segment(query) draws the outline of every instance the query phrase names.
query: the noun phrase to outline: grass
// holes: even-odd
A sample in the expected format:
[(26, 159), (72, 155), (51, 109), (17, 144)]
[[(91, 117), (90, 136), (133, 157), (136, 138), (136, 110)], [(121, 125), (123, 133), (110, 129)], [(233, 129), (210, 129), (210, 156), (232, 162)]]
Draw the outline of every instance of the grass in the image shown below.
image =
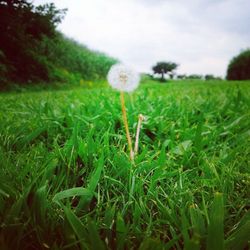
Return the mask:
[(147, 118), (142, 127), (139, 152), (133, 165), (129, 160), (125, 134), (122, 126), (119, 94), (105, 87), (88, 89), (76, 88), (64, 91), (51, 90), (3, 93), (0, 97), (0, 249), (184, 249), (245, 249), (249, 246), (250, 216), (249, 210), (250, 102), (250, 82), (214, 82), (206, 83), (197, 81), (188, 83), (182, 82), (165, 84), (145, 83), (131, 96), (126, 96), (130, 130), (135, 133), (138, 114), (142, 113)]

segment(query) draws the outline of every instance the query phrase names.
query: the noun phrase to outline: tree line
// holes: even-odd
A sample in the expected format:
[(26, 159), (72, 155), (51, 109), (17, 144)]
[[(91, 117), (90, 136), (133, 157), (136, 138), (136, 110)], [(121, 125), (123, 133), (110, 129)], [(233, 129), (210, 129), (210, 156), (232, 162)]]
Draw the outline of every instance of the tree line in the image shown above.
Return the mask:
[[(215, 75), (209, 74), (204, 75), (196, 74), (192, 74), (188, 75), (184, 74), (176, 74), (175, 70), (176, 70), (179, 65), (176, 63), (168, 61), (165, 62), (163, 61), (160, 62), (156, 63), (157, 64), (152, 67), (153, 73), (155, 75), (160, 75), (160, 78), (158, 78), (161, 82), (165, 82), (166, 80), (165, 75), (169, 75), (167, 76), (171, 79), (175, 78), (178, 79), (195, 79), (214, 80), (222, 80), (222, 78), (214, 76)], [(155, 76), (151, 76), (152, 78)]]
[[(246, 49), (246, 50), (241, 51), (239, 55), (235, 56), (229, 63), (227, 70), (226, 79), (229, 80), (249, 80), (250, 78), (250, 49)], [(222, 78), (211, 74), (207, 74), (203, 76), (204, 75), (197, 74), (185, 75), (187, 74), (177, 75), (175, 71), (179, 65), (177, 63), (168, 61), (160, 61), (162, 62), (158, 62), (152, 67), (153, 73), (153, 74), (160, 75), (160, 76), (159, 80), (162, 82), (166, 81), (165, 76), (166, 74), (171, 79), (173, 79), (175, 75), (177, 79), (194, 79), (215, 80), (222, 80)]]

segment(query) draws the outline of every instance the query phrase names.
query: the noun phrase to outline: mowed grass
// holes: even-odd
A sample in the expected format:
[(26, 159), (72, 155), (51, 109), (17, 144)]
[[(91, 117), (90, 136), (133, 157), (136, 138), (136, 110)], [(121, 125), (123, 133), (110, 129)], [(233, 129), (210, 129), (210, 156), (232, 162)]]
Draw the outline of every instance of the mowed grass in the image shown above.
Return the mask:
[(126, 95), (126, 101), (131, 135), (135, 135), (138, 113), (146, 116), (140, 136), (140, 147), (134, 163), (130, 163), (125, 134), (121, 120), (121, 111), (118, 93), (107, 87), (90, 89), (78, 88), (65, 91), (49, 91), (18, 93), (5, 93), (0, 96), (0, 249), (171, 249), (243, 249), (249, 247), (250, 217), (249, 209), (250, 113), (250, 82), (231, 83), (227, 82), (196, 82), (192, 83), (178, 82), (163, 85), (154, 83), (143, 84), (131, 95)]

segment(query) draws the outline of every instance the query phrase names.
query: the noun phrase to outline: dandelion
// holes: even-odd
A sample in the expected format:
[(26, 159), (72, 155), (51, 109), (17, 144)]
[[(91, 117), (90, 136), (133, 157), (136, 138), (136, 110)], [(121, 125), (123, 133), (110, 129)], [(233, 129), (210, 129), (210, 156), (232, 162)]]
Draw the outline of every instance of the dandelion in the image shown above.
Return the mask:
[(131, 92), (135, 90), (138, 86), (139, 85), (140, 77), (138, 73), (137, 73), (132, 69), (122, 64), (114, 64), (110, 69), (107, 77), (108, 81), (113, 88), (120, 91), (125, 92)]
[(107, 79), (111, 86), (115, 89), (120, 91), (120, 97), (122, 112), (123, 120), (125, 128), (129, 151), (130, 153), (130, 158), (133, 162), (134, 158), (134, 152), (133, 150), (131, 136), (130, 136), (128, 123), (126, 111), (125, 101), (124, 96), (124, 92), (131, 92), (137, 88), (138, 87), (140, 78), (138, 74), (130, 68), (124, 65), (120, 64), (117, 64), (112, 66), (108, 73)]

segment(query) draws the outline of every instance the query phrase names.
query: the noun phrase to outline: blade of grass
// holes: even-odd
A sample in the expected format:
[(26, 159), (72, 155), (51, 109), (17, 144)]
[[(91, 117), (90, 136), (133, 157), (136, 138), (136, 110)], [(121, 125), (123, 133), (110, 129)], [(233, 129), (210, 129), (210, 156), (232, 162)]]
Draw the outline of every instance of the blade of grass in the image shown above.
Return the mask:
[(210, 222), (208, 226), (207, 246), (207, 250), (223, 250), (224, 248), (224, 209), (223, 194), (219, 193), (215, 193), (214, 200), (211, 208), (210, 215)]

